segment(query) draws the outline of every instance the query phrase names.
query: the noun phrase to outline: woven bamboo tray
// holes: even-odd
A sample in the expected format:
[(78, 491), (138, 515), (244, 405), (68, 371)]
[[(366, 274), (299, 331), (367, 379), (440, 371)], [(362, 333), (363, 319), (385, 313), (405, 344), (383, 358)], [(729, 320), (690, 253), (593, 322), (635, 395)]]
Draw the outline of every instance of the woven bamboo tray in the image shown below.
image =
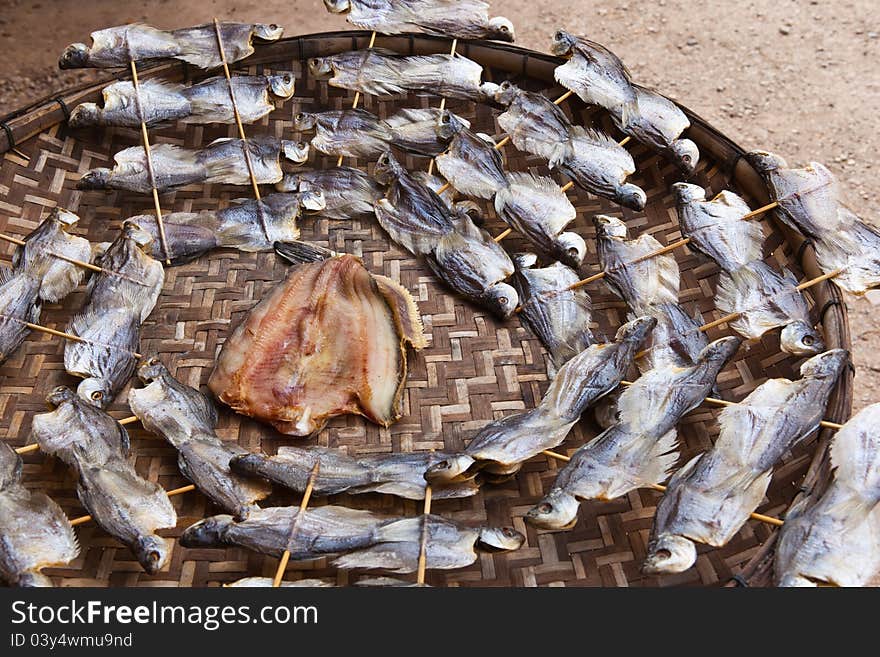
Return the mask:
[[(390, 242), (374, 221), (334, 222), (304, 218), (301, 237), (362, 257), (369, 270), (397, 278), (418, 300), (431, 346), (411, 359), (401, 421), (384, 430), (357, 417), (338, 418), (309, 441), (282, 436), (266, 426), (223, 410), (219, 433), (251, 449), (272, 453), (283, 444), (315, 444), (343, 448), (357, 454), (436, 449), (459, 450), (485, 422), (535, 405), (547, 386), (545, 356), (537, 339), (515, 319), (501, 323), (448, 291), (415, 259)], [(733, 581), (766, 582), (774, 529), (752, 520), (722, 549), (701, 548), (696, 566), (683, 574), (660, 578), (643, 576), (639, 571), (659, 493), (642, 489), (612, 502), (583, 504), (576, 528), (560, 533), (537, 532), (521, 519), (552, 482), (561, 464), (543, 456), (528, 462), (514, 479), (465, 500), (435, 501), (434, 512), (466, 522), (512, 525), (527, 535), (528, 543), (516, 552), (483, 556), (471, 568), (428, 573), (427, 583), (438, 586), (529, 586), (724, 585)], [(140, 143), (137, 130), (69, 130), (65, 121), (66, 108), (99, 98), (102, 83), (63, 92), (6, 117), (7, 131), (0, 132), (1, 231), (21, 237), (36, 226), (50, 208), (63, 205), (83, 218), (76, 231), (94, 242), (111, 240), (123, 218), (151, 210), (150, 197), (127, 193), (75, 190), (76, 182), (88, 168), (110, 165), (114, 152)], [(250, 308), (284, 275), (285, 267), (273, 253), (251, 254), (221, 249), (183, 267), (167, 268), (164, 291), (143, 332), (141, 353), (158, 355), (182, 382), (204, 387), (222, 342)], [(77, 528), (83, 552), (68, 568), (48, 571), (61, 586), (214, 586), (246, 576), (273, 575), (277, 561), (239, 548), (187, 550), (176, 544), (168, 568), (156, 576), (146, 576), (128, 550), (90, 523)], [(367, 46), (369, 32), (335, 32), (286, 39), (264, 46), (236, 69), (249, 72), (293, 71), (297, 78), (296, 96), (246, 132), (298, 138), (291, 125), (296, 111), (350, 107), (352, 95), (309, 77), (305, 59)], [(44, 410), (43, 398), (53, 386), (77, 382), (63, 370), (63, 342), (36, 332), (0, 370), (0, 436), (16, 447), (28, 441), (32, 415)], [(680, 178), (674, 167), (636, 143), (628, 144), (639, 168), (632, 181), (646, 189), (650, 201), (644, 213), (634, 213), (575, 189), (570, 192), (579, 214), (575, 227), (589, 243), (584, 274), (597, 269), (592, 214), (602, 212), (624, 217), (633, 235), (647, 230), (665, 245), (681, 237), (669, 185)], [(736, 145), (689, 111), (693, 126), (687, 135), (700, 146), (702, 157), (694, 181), (715, 193), (732, 188), (757, 208), (768, 201), (767, 191)], [(484, 65), (484, 80), (508, 80), (556, 99), (564, 91), (552, 81), (556, 58), (508, 45), (460, 42), (458, 52)], [(723, 398), (738, 401), (768, 377), (796, 377), (799, 361), (780, 352), (774, 335), (741, 352), (717, 380)], [(791, 454), (778, 470), (760, 512), (781, 516), (797, 494), (826, 476), (825, 434)], [(717, 267), (682, 248), (674, 252), (682, 271), (681, 303), (709, 321), (721, 315), (713, 308)], [(129, 426), (138, 472), (168, 489), (184, 485), (173, 449), (135, 424)], [(25, 481), (55, 498), (72, 517), (83, 514), (68, 467), (38, 452), (25, 457)], [(767, 219), (766, 260), (792, 269), (802, 279), (819, 275), (812, 249), (799, 235)], [(851, 346), (846, 314), (836, 287), (827, 281), (807, 291), (829, 348)], [(224, 206), (233, 198), (251, 196), (251, 188), (206, 184), (161, 195), (163, 211), (191, 211)], [(708, 447), (717, 435), (717, 408), (702, 406), (681, 422), (682, 462)], [(207, 127), (179, 125), (151, 130), (151, 140), (197, 148), (220, 136), (237, 137), (234, 126)], [(597, 329), (609, 335), (626, 319), (625, 306), (600, 283), (590, 287)], [(333, 503), (410, 516), (420, 513), (422, 504), (379, 495), (337, 496), (313, 504)], [(376, 45), (409, 55), (449, 51), (450, 42), (439, 37), (379, 37)], [(189, 523), (218, 511), (201, 494), (193, 492), (175, 498), (180, 520), (166, 536), (177, 537)], [(384, 118), (402, 107), (438, 106), (439, 97), (364, 97), (362, 106)], [(325, 561), (290, 565), (286, 578), (323, 577), (345, 586), (359, 576), (334, 570)], [(471, 120), (476, 130), (499, 135), (490, 107), (452, 100), (447, 107)], [(46, 306), (41, 323), (61, 330), (83, 302), (81, 289), (59, 305)], [(853, 376), (847, 371), (833, 395), (825, 418), (842, 423), (849, 415)], [(561, 106), (577, 123), (597, 124), (616, 135), (608, 117), (572, 98)], [(190, 80), (204, 75), (184, 65), (170, 64), (143, 70), (142, 76)], [(542, 161), (506, 146), (507, 169), (547, 172)], [(569, 453), (597, 433), (588, 417), (573, 431), (563, 448)], [(313, 152), (308, 167), (333, 167), (336, 159)], [(118, 418), (130, 416), (124, 391), (110, 410)], [(487, 228), (495, 235), (504, 228), (487, 205)], [(527, 246), (514, 234), (502, 243), (511, 253)], [(406, 156), (406, 167), (425, 170), (427, 159)], [(269, 503), (286, 504), (296, 500), (278, 491)], [(731, 332), (724, 326), (711, 332), (712, 339)], [(372, 163), (346, 161), (353, 166), (371, 169)]]

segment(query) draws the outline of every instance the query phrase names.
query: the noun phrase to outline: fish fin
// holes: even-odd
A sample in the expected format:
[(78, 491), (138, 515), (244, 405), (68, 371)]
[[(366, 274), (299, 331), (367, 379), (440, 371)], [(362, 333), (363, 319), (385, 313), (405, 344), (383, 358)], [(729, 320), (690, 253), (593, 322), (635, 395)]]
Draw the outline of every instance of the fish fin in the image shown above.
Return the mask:
[(667, 479), (672, 472), (679, 457), (677, 435), (677, 429), (673, 428), (652, 444), (648, 453), (643, 462), (644, 468), (640, 474), (642, 485), (648, 485), (659, 484)]
[(310, 263), (323, 261), (338, 256), (336, 252), (316, 244), (302, 241), (288, 241), (284, 242), (275, 242), (274, 247), (276, 254), (293, 265), (295, 266)]
[(668, 398), (668, 390), (675, 382), (677, 368), (670, 366), (664, 366), (649, 370), (621, 392), (617, 403), (619, 422), (630, 426), (637, 430), (650, 425), (653, 419), (664, 411)]
[[(389, 234), (393, 240), (397, 242), (416, 255), (428, 252), (444, 237), (454, 233), (454, 227), (451, 221), (445, 216), (439, 217), (440, 221), (432, 222), (428, 216), (409, 216), (403, 217), (388, 199), (379, 199), (374, 206), (375, 214), (379, 223)], [(436, 217), (438, 213), (432, 213), (432, 217)]]
[(335, 567), (342, 569), (368, 569), (381, 568), (389, 572), (401, 574), (414, 572), (417, 568), (417, 556), (413, 559), (407, 559), (404, 555), (408, 553), (414, 553), (413, 547), (410, 542), (400, 544), (392, 542), (357, 550), (341, 556), (337, 558), (332, 562)]
[(377, 274), (372, 275), (391, 310), (401, 337), (407, 341), (417, 350), (427, 347), (427, 341), (417, 303), (408, 290), (400, 284), (390, 278)]
[[(631, 266), (637, 274), (643, 277), (643, 281), (647, 281), (653, 289), (648, 289), (647, 298), (639, 300), (641, 304), (678, 303), (680, 279), (680, 272), (678, 264), (674, 256), (667, 254), (644, 260)], [(651, 235), (644, 233), (632, 241), (636, 254), (643, 255), (661, 248), (660, 243)]]
[(849, 421), (835, 435), (830, 449), (832, 467), (836, 468), (835, 480), (843, 483), (848, 487), (855, 490), (860, 498), (875, 503), (880, 499), (880, 433), (877, 429), (880, 424), (880, 405), (876, 404), (866, 408)]

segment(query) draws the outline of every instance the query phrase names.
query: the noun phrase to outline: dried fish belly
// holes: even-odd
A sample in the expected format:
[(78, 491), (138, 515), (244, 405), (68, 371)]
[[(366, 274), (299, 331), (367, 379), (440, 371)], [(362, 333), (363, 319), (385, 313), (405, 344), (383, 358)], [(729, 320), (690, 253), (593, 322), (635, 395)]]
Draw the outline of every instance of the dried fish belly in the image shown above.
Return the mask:
[[(235, 119), (228, 82), (224, 76), (210, 78), (188, 87), (181, 84), (155, 79), (145, 80), (139, 84), (140, 109), (133, 83), (126, 81), (115, 82), (102, 90), (103, 103), (83, 103), (74, 108), (68, 122), (71, 127), (102, 126), (139, 127), (141, 123), (141, 112), (148, 128), (166, 121), (180, 120), (186, 123), (234, 123)], [(289, 99), (294, 93), (295, 81), (291, 73), (277, 75), (261, 76), (236, 75), (231, 78), (240, 117), (243, 123), (252, 123), (266, 116), (275, 109), (269, 93), (281, 99)]]
[[(165, 31), (141, 24), (130, 24), (97, 31), (91, 34), (92, 45), (75, 43), (67, 47), (58, 62), (61, 69), (84, 68), (104, 68), (127, 67), (131, 61), (139, 62), (173, 58), (207, 69), (219, 66), (221, 61), (214, 24), (209, 24), (169, 31)], [(227, 61), (232, 64), (254, 53), (253, 38), (263, 41), (276, 41), (282, 36), (283, 29), (275, 25), (220, 22), (220, 32)]]
[(823, 493), (812, 492), (798, 500), (788, 511), (776, 545), (774, 567), (776, 583), (780, 586), (806, 586), (829, 585), (850, 587), (865, 586), (880, 569), (880, 456), (880, 404), (874, 404), (857, 413), (834, 436), (831, 449), (832, 480)]
[(773, 469), (787, 451), (818, 428), (829, 397), (848, 359), (847, 351), (836, 349), (815, 356), (801, 366), (801, 380), (772, 379), (759, 386), (739, 404), (725, 408), (719, 418), (721, 432), (713, 447), (690, 461), (673, 476), (656, 510), (655, 521), (643, 570), (647, 573), (676, 573), (689, 569), (696, 561), (695, 541), (722, 547), (738, 532), (761, 502), (768, 487)]
[(70, 522), (58, 504), (41, 492), (30, 492), (22, 484), (22, 460), (11, 447), (3, 442), (0, 446), (0, 577), (13, 586), (24, 587), (48, 587), (53, 585), (49, 577), (40, 572), (44, 568), (65, 566), (79, 555), (79, 544)]
[[(340, 450), (316, 446), (305, 448), (282, 446), (274, 457), (261, 454), (246, 454), (234, 457), (229, 465), (234, 472), (264, 478), (299, 492), (305, 492), (314, 464), (319, 463), (319, 471), (315, 478), (313, 491), (315, 495), (328, 495), (346, 492), (353, 494), (376, 492), (395, 495), (408, 499), (423, 499), (425, 495), (425, 472), (431, 465), (451, 456), (440, 452), (401, 453), (376, 455), (350, 456)], [(477, 482), (469, 480), (433, 487), (432, 492), (433, 499), (452, 499), (474, 495), (478, 490)]]
[(370, 217), (374, 216), (373, 203), (384, 195), (385, 191), (370, 175), (359, 169), (344, 166), (326, 169), (285, 174), (283, 180), (275, 185), (279, 192), (321, 192), (325, 207), (319, 212), (324, 218), (336, 220)]
[(612, 343), (592, 345), (562, 365), (541, 401), (534, 409), (504, 417), (489, 424), (478, 433), (461, 454), (441, 461), (428, 469), (424, 477), (432, 483), (446, 483), (464, 476), (473, 476), (481, 468), (501, 469), (505, 475), (517, 471), (524, 461), (561, 444), (587, 407), (617, 387), (656, 322), (651, 317), (637, 319), (621, 327)]
[[(363, 415), (372, 421), (387, 426), (398, 418), (400, 397), (406, 374), (406, 343), (418, 349), (426, 345), (415, 301), (402, 286), (382, 276), (370, 274), (355, 256), (343, 255), (292, 267), (285, 280), (263, 299), (225, 342), (208, 385), (218, 398), (240, 413), (265, 420), (284, 433), (303, 436), (319, 431), (332, 416), (351, 413)], [(301, 255), (303, 250), (295, 243), (278, 247)]]
[[(273, 184), (282, 180), (281, 157), (286, 158), (296, 163), (304, 163), (308, 158), (309, 148), (307, 144), (282, 140), (270, 135), (261, 135), (250, 138), (244, 145), (240, 139), (220, 138), (200, 150), (191, 150), (167, 144), (151, 145), (152, 161), (156, 187), (159, 191), (197, 183), (221, 183), (235, 185), (248, 185), (251, 181), (245, 149), (249, 152), (255, 178), (259, 184)], [(117, 189), (150, 194), (152, 187), (144, 149), (139, 146), (125, 149), (114, 156), (115, 165), (112, 169), (98, 168), (86, 172), (78, 183), (78, 189)]]
[(300, 131), (315, 130), (316, 134), (310, 142), (312, 147), (323, 153), (336, 156), (371, 159), (378, 156), (388, 148), (393, 136), (389, 127), (374, 114), (362, 109), (331, 110), (317, 113), (300, 112), (294, 118), (294, 129)]
[(156, 535), (156, 530), (175, 527), (177, 519), (175, 511), (165, 491), (157, 484), (141, 478), (128, 460), (130, 444), (127, 432), (115, 419), (81, 399), (69, 389), (62, 386), (53, 390), (46, 399), (50, 412), (33, 416), (32, 434), (42, 450), (61, 459), (78, 474), (77, 494), (81, 502), (99, 526), (131, 549), (146, 572), (155, 575), (167, 562), (172, 548), (169, 541)]
[(173, 378), (162, 363), (156, 357), (142, 360), (138, 368), (138, 376), (147, 386), (140, 389), (131, 389), (128, 399), (131, 409), (146, 429), (166, 439), (178, 452), (178, 465), (181, 471), (198, 489), (219, 506), (233, 514), (236, 520), (244, 520), (256, 506), (256, 502), (268, 496), (271, 488), (263, 482), (231, 473), (229, 465), (231, 458), (250, 453), (233, 441), (221, 441), (215, 431), (217, 413), (212, 401), (196, 389), (185, 385)]
[(420, 31), (438, 35), (469, 39), (491, 39), (510, 42), (515, 40), (513, 24), (504, 17), (489, 18), (489, 4), (481, 0), (324, 0), (325, 7), (332, 13), (347, 13), (347, 22), (362, 28), (388, 34)]

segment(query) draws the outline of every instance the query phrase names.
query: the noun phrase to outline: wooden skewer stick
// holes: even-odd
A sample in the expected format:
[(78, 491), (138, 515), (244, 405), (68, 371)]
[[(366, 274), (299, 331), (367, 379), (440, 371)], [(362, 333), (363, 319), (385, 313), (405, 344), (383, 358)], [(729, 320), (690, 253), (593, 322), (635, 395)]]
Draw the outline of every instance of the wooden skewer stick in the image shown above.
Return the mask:
[[(168, 251), (161, 207), (153, 166), (151, 150), (147, 128), (141, 102), (139, 81), (136, 62), (131, 58), (130, 63), (133, 84), (141, 126), (141, 133), (149, 178), (152, 189), (152, 194), (159, 232), (161, 246), (165, 255), (165, 265), (171, 266), (170, 255)], [(128, 38), (126, 34), (126, 43)]]
[(432, 494), (432, 489), (430, 485), (426, 485), (423, 515), (423, 520), (417, 571), (417, 584), (422, 586), (425, 582), (426, 566), (426, 556), (428, 533), (428, 528), (429, 516), (431, 512)]
[[(367, 50), (371, 50), (374, 46), (377, 35), (377, 31), (372, 31), (370, 39), (368, 45)], [(360, 91), (356, 91), (355, 94), (352, 105), (353, 110), (357, 108), (360, 101), (361, 95)], [(344, 160), (344, 155), (339, 155), (337, 162), (337, 167), (341, 167)]]
[[(168, 497), (172, 497), (195, 490), (195, 486), (191, 484), (166, 492)], [(86, 515), (71, 520), (70, 523), (73, 526), (84, 524), (92, 520), (91, 515)]]
[[(691, 242), (691, 238), (687, 237), (638, 257), (629, 264), (637, 264), (658, 256), (665, 254)], [(603, 271), (576, 282), (569, 286), (568, 290), (574, 290), (603, 278), (607, 275), (605, 271)]]
[[(450, 51), (450, 56), (455, 56), (457, 47), (457, 43), (458, 39), (454, 37)], [(428, 169), (428, 176), (433, 175), (433, 172), (435, 164), (435, 159), (431, 158), (429, 162)], [(439, 108), (441, 112), (445, 109), (447, 101), (445, 96), (441, 98), (441, 102)]]
[[(15, 449), (17, 454), (23, 454), (38, 451), (40, 448), (38, 443), (32, 443)], [(122, 425), (128, 425), (139, 421), (139, 418), (135, 416), (131, 416), (117, 421)]]
[(779, 203), (775, 201), (754, 210), (743, 216), (743, 220), (747, 220), (753, 217), (755, 217), (778, 207)]
[[(762, 514), (752, 512), (750, 515), (751, 518), (762, 522), (776, 526), (781, 526), (785, 523), (783, 520)], [(549, 450), (543, 450), (542, 453), (547, 456), (564, 462), (570, 462), (571, 458), (565, 455)], [(658, 484), (648, 486), (648, 488), (661, 492), (665, 492), (668, 487)]]
[[(298, 530), (301, 519), (305, 513), (311, 497), (315, 480), (318, 474), (320, 467), (320, 461), (317, 460), (311, 471), (307, 485), (302, 498), (298, 513), (292, 525), (288, 541), (288, 547), (291, 544)], [(280, 587), (282, 579), (290, 558), (290, 550), (286, 548), (279, 562), (278, 567), (273, 582), (273, 587)]]
[(220, 24), (215, 16), (213, 20), (220, 59), (227, 82), (235, 120), (242, 144), (242, 149), (258, 208), (261, 227), (265, 237), (269, 241), (269, 234), (265, 219), (263, 206), (258, 182), (255, 175), (249, 147), (238, 108), (237, 101), (226, 56), (222, 38)]
[(508, 228), (504, 230), (504, 231), (494, 238), (493, 238), (495, 242), (499, 242), (513, 232), (513, 229), (508, 227)]
[[(104, 272), (107, 271), (100, 267), (88, 262), (69, 257), (65, 255), (53, 252), (45, 252), (51, 256), (96, 272)], [(0, 232), (0, 239), (20, 246), (26, 246), (26, 241)]]
[[(44, 333), (69, 340), (82, 343), (90, 343), (91, 341), (76, 335), (71, 334), (33, 323), (0, 313), (0, 318), (21, 323), (25, 325), (29, 329)], [(123, 349), (117, 345), (106, 345), (99, 343), (94, 343), (100, 346), (104, 346)], [(135, 358), (140, 358), (143, 356), (136, 352), (131, 352)]]

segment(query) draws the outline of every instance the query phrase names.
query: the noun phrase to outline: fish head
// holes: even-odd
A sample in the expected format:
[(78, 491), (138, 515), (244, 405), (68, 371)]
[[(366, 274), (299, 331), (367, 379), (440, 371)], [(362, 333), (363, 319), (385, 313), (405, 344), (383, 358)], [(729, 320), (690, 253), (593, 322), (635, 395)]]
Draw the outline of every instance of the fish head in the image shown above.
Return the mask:
[(181, 535), (178, 542), (184, 547), (190, 548), (203, 547), (212, 547), (222, 544), (222, 537), (225, 530), (233, 520), (230, 515), (219, 515), (206, 518), (195, 523), (187, 528)]
[(696, 561), (696, 547), (692, 541), (682, 536), (671, 534), (661, 534), (649, 543), (646, 559), (642, 566), (642, 573), (649, 574), (680, 573), (690, 568)]
[(297, 164), (303, 164), (309, 159), (310, 146), (308, 142), (287, 140), (282, 140), (282, 151), (285, 158)]
[(126, 239), (130, 240), (146, 253), (150, 253), (150, 246), (153, 241), (152, 235), (149, 231), (145, 230), (133, 220), (126, 220), (123, 224), (123, 232)]
[(844, 349), (832, 349), (812, 357), (801, 365), (800, 372), (804, 377), (837, 379), (849, 359), (849, 352)]
[(575, 496), (559, 488), (554, 488), (536, 505), (526, 513), (525, 520), (533, 526), (544, 529), (559, 530), (572, 528), (577, 522), (577, 516), (580, 504)]
[(481, 527), (480, 530), (477, 545), (480, 549), (487, 551), (510, 551), (519, 549), (525, 542), (525, 536), (511, 527)]
[(300, 192), (300, 205), (305, 211), (312, 212), (319, 212), (326, 209), (326, 201), (323, 190), (317, 189)]
[(350, 0), (324, 0), (324, 4), (328, 12), (338, 14), (347, 13), (351, 8)]
[(90, 54), (90, 48), (86, 44), (80, 43), (74, 43), (66, 47), (59, 60), (58, 64), (60, 69), (69, 69), (85, 67), (88, 63)]
[(607, 215), (594, 215), (593, 222), (596, 229), (597, 239), (607, 238), (618, 239), (626, 239), (628, 235), (628, 230), (626, 225), (621, 219)]
[(506, 106), (511, 104), (516, 98), (520, 92), (518, 87), (508, 80), (505, 80), (499, 85), (489, 88), (492, 93), (492, 98), (500, 104)]
[(440, 114), (439, 120), (435, 128), (435, 132), (440, 139), (448, 141), (467, 127), (461, 119), (451, 112), (447, 110), (443, 110)]
[(716, 340), (707, 345), (703, 349), (698, 357), (700, 361), (717, 363), (722, 365), (730, 360), (737, 352), (742, 342), (741, 338), (734, 336), (728, 336)]
[(271, 24), (255, 24), (253, 30), (254, 36), (263, 41), (276, 41), (282, 37), (285, 28), (273, 23)]
[(108, 381), (94, 377), (83, 379), (77, 387), (77, 395), (91, 405), (101, 409), (105, 409), (113, 399), (114, 395)]
[(675, 157), (676, 162), (685, 174), (689, 176), (693, 174), (699, 161), (700, 155), (697, 145), (691, 139), (677, 139), (671, 146), (671, 150)]
[(745, 156), (746, 161), (750, 164), (760, 173), (767, 173), (781, 169), (788, 168), (787, 162), (780, 156), (766, 151), (757, 150), (747, 153)]
[(143, 383), (147, 384), (159, 379), (168, 373), (167, 369), (158, 357), (153, 356), (142, 358), (137, 367), (137, 373), (138, 377)]
[(72, 212), (63, 208), (56, 208), (51, 211), (50, 217), (51, 221), (57, 224), (64, 230), (71, 228), (77, 224), (80, 220), (79, 216)]
[(19, 588), (50, 588), (54, 586), (51, 578), (39, 572), (25, 572), (20, 575), (15, 583)]
[(475, 459), (466, 454), (456, 454), (435, 463), (434, 463), (427, 468), (424, 474), (425, 480), (432, 484), (444, 484), (462, 480), (464, 474), (474, 465)]
[(294, 116), (293, 123), (293, 129), (300, 131), (306, 131), (314, 129), (317, 123), (317, 115), (313, 113), (303, 112), (299, 112)]
[(550, 50), (553, 55), (560, 57), (568, 57), (572, 55), (574, 47), (577, 42), (577, 38), (573, 35), (562, 29), (555, 31), (551, 45)]
[(329, 57), (315, 57), (308, 59), (307, 63), (310, 74), (314, 77), (319, 78), (324, 78), (333, 75), (333, 68), (332, 59)]
[(375, 165), (373, 175), (374, 179), (379, 183), (383, 185), (390, 185), (405, 171), (390, 151), (386, 151), (380, 155)]
[(490, 19), (488, 23), (488, 38), (500, 41), (511, 42), (515, 42), (515, 30), (511, 21), (504, 16), (498, 16)]
[(628, 322), (620, 327), (617, 332), (615, 338), (615, 342), (631, 341), (634, 345), (641, 345), (647, 338), (650, 333), (657, 324), (657, 318), (650, 316), (640, 316)]
[(93, 190), (106, 189), (112, 176), (111, 169), (100, 167), (88, 171), (81, 177), (77, 184), (77, 189), (84, 190)]
[(139, 562), (148, 574), (157, 574), (166, 563), (170, 555), (169, 542), (165, 539), (154, 534), (150, 534), (139, 538), (133, 550)]
[(585, 240), (578, 234), (573, 232), (563, 232), (558, 235), (556, 239), (555, 244), (557, 251), (557, 259), (564, 264), (576, 270), (582, 264), (587, 252), (587, 248)]
[(698, 185), (684, 182), (677, 182), (672, 185), (672, 190), (678, 205), (684, 205), (693, 202), (705, 201), (707, 197), (705, 189)]
[(268, 80), (269, 88), (273, 95), (285, 100), (293, 96), (295, 92), (295, 78), (291, 72), (268, 76)]
[(518, 294), (512, 286), (503, 282), (499, 282), (489, 287), (483, 294), (483, 300), (490, 311), (498, 317), (502, 319), (506, 319), (512, 315), (519, 303), (519, 299)]
[(72, 128), (76, 128), (89, 125), (93, 125), (99, 122), (101, 111), (96, 103), (82, 103), (75, 107), (68, 119), (68, 125)]
[(473, 201), (465, 200), (454, 203), (453, 210), (461, 217), (467, 217), (476, 225), (481, 227), (484, 223), (484, 218), (480, 206)]
[(786, 325), (781, 331), (780, 342), (781, 347), (784, 352), (797, 355), (811, 355), (820, 353), (825, 350), (825, 345), (819, 332), (812, 326), (808, 323), (802, 320), (797, 320)]
[(624, 183), (617, 191), (617, 201), (624, 207), (637, 211), (643, 211), (647, 203), (647, 196), (644, 190), (635, 184), (629, 183)]
[(74, 392), (66, 386), (57, 386), (49, 392), (45, 399), (47, 406), (50, 410), (53, 410), (65, 403), (73, 400), (75, 396)]

